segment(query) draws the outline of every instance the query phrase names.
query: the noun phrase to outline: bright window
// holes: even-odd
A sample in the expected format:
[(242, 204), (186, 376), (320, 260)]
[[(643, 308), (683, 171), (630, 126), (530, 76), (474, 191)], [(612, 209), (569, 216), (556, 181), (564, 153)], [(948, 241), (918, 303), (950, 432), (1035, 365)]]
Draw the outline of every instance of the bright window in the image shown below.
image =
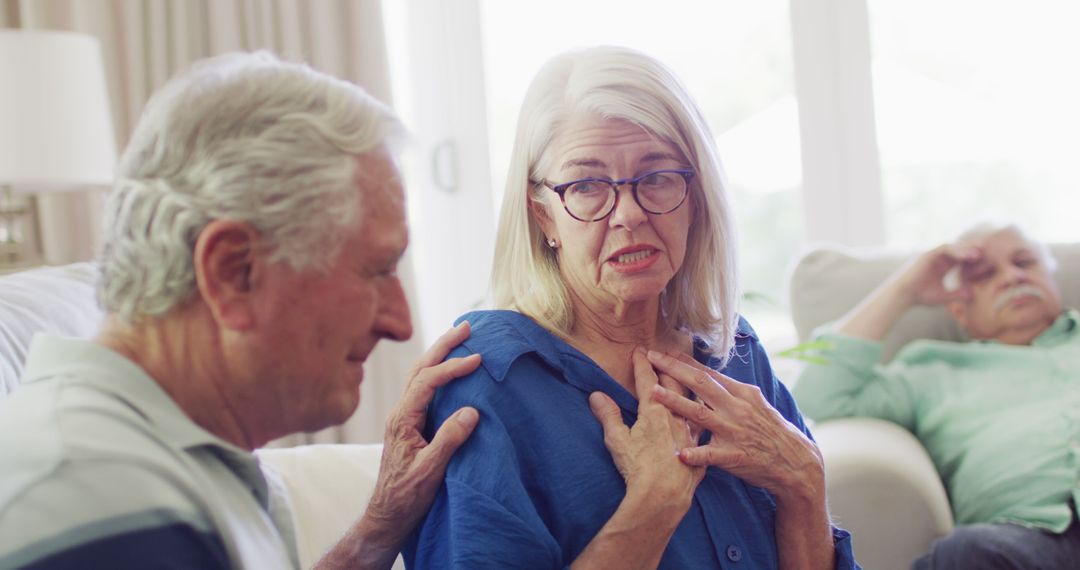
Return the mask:
[(1074, 31), (1080, 14), (1080, 4), (1055, 0), (1034, 0), (1022, 3), (988, 2), (972, 0), (870, 0), (875, 103), (888, 241), (894, 245), (921, 246), (948, 240), (980, 217), (1021, 221), (1043, 239), (1057, 241), (1080, 240), (1072, 213), (1080, 210), (1080, 194), (1074, 164), (1080, 152), (1080, 76), (1076, 72), (1080, 36)]

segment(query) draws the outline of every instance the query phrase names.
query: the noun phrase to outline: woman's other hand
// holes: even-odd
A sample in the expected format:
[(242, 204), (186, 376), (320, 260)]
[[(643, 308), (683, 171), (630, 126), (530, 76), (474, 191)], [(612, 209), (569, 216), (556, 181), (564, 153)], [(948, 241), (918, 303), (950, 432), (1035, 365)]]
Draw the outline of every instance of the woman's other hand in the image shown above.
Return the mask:
[(684, 355), (677, 357), (650, 351), (647, 358), (660, 372), (667, 375), (698, 396), (696, 401), (658, 385), (652, 388), (655, 401), (699, 428), (711, 432), (712, 436), (707, 444), (683, 448), (678, 455), (686, 464), (694, 466), (716, 466), (755, 486), (765, 488), (781, 503), (789, 499), (824, 498), (824, 467), (821, 454), (815, 443), (767, 402), (758, 387), (736, 381)]
[(697, 402), (660, 385), (653, 388), (656, 401), (698, 427), (711, 432), (710, 441), (705, 445), (683, 449), (679, 457), (690, 466), (717, 466), (752, 485), (767, 489), (776, 500), (777, 510), (774, 530), (780, 568), (832, 568), (835, 563), (835, 552), (825, 497), (824, 464), (819, 449), (804, 433), (789, 422), (766, 400), (758, 387), (736, 381), (697, 362), (687, 355), (672, 356), (649, 351), (648, 359), (656, 368), (696, 394)]

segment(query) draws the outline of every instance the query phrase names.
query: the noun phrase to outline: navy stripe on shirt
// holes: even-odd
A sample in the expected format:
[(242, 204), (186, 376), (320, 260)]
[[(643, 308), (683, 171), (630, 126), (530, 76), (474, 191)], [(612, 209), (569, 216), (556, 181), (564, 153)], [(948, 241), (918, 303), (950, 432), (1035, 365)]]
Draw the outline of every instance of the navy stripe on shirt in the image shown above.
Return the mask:
[(205, 569), (212, 570), (226, 570), (230, 567), (224, 546), (217, 534), (204, 532), (182, 522), (158, 527), (141, 529), (104, 537), (72, 546), (59, 552), (50, 553), (42, 558), (9, 566), (14, 560), (0, 560), (0, 569), (51, 570), (140, 569), (169, 570)]

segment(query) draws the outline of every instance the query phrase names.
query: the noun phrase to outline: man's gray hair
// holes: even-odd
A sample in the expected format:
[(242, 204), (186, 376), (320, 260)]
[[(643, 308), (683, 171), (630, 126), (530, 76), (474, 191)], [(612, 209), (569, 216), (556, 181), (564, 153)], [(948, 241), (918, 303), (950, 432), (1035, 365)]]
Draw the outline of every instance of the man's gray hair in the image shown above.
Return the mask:
[(1041, 259), (1049, 272), (1053, 273), (1057, 268), (1057, 262), (1046, 243), (1032, 238), (1028, 232), (1018, 223), (1009, 221), (981, 221), (965, 230), (957, 237), (956, 242), (961, 243), (978, 240), (1005, 230), (1013, 230), (1031, 246), (1033, 250)]
[(355, 182), (357, 157), (393, 142), (404, 130), (390, 109), (358, 87), (298, 64), (284, 62), (267, 52), (222, 55), (199, 63), (170, 81), (151, 98), (119, 163), (117, 178), (106, 205), (99, 299), (106, 311), (128, 320), (164, 314), (196, 294), (192, 249), (202, 229), (215, 218), (249, 222), (273, 252), (271, 261), (284, 261), (297, 269), (323, 269), (340, 251), (340, 241), (332, 238), (338, 230), (354, 222), (360, 198)]
[[(961, 232), (954, 242), (960, 244), (980, 240), (988, 236), (1007, 230), (1015, 231), (1021, 238), (1031, 246), (1033, 253), (1035, 253), (1046, 268), (1048, 273), (1053, 274), (1057, 268), (1057, 261), (1046, 243), (1032, 238), (1019, 223), (1009, 221), (980, 221)], [(946, 290), (957, 290), (960, 286), (960, 268), (956, 266), (949, 270), (942, 279)]]
[(599, 47), (557, 55), (542, 68), (528, 89), (519, 116), (496, 240), (491, 289), (496, 307), (516, 309), (556, 332), (568, 337), (575, 321), (569, 294), (562, 281), (555, 252), (545, 245), (543, 233), (528, 206), (545, 189), (535, 182), (542, 178), (552, 159), (550, 145), (571, 118), (584, 115), (627, 120), (677, 147), (695, 170), (689, 196), (695, 212), (689, 230), (685, 261), (661, 295), (661, 320), (666, 327), (685, 331), (707, 340), (714, 355), (726, 360), (733, 345), (737, 323), (738, 285), (735, 233), (731, 207), (714, 140), (701, 113), (680, 81), (666, 66), (643, 53), (623, 48)]

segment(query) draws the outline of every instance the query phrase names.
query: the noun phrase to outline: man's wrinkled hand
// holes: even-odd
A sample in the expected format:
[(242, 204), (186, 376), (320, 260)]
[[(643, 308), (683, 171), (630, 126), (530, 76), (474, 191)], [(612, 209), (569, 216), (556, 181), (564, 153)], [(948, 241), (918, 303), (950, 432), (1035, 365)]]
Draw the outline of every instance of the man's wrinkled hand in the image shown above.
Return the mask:
[(449, 352), (470, 336), (470, 327), (466, 321), (441, 336), (421, 358), (409, 374), (403, 397), (387, 420), (383, 451), (378, 479), (365, 515), (369, 523), (380, 525), (397, 539), (398, 546), (426, 514), (440, 487), (450, 458), (472, 433), (479, 419), (478, 411), (470, 406), (459, 409), (446, 420), (429, 443), (423, 436), (428, 406), (438, 388), (477, 369), (482, 359), (479, 354), (443, 361)]

